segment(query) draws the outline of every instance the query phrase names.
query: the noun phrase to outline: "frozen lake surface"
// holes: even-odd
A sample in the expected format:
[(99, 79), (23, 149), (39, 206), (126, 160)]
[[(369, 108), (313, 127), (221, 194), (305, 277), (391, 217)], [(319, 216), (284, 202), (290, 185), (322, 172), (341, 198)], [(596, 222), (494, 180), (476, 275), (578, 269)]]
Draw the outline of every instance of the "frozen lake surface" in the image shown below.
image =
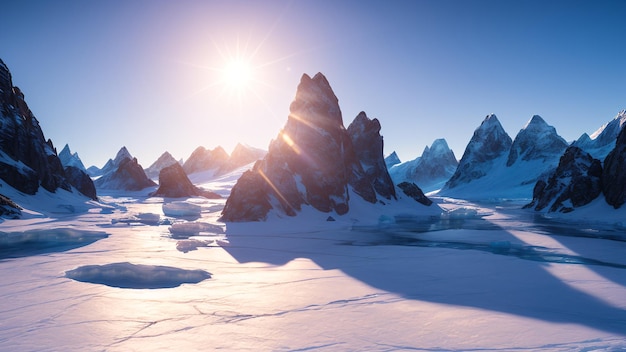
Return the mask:
[(448, 213), (441, 218), (383, 217), (367, 225), (354, 220), (325, 221), (326, 216), (299, 223), (293, 219), (265, 223), (225, 225), (216, 221), (225, 201), (196, 198), (164, 203), (163, 198), (105, 196), (106, 207), (94, 207), (83, 213), (0, 222), (0, 351), (174, 351), (213, 350), (334, 351), (411, 351), (472, 350), (535, 351), (626, 351), (626, 231), (618, 226), (544, 218), (520, 209), (520, 204), (475, 204), (449, 199), (436, 199)]

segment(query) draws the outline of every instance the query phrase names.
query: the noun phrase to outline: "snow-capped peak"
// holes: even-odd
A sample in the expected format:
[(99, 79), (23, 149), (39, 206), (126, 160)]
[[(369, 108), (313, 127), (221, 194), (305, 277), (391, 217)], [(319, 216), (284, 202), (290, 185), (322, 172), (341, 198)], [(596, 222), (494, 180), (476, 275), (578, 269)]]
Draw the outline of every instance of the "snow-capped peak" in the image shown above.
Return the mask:
[(66, 144), (62, 150), (58, 155), (62, 165), (65, 167), (72, 166), (77, 168), (86, 172), (86, 169), (80, 158), (77, 153), (72, 153), (68, 144)]
[(538, 115), (534, 115), (529, 121), (524, 128), (520, 130), (512, 145), (507, 162), (507, 166), (510, 166), (518, 160), (518, 157), (525, 161), (540, 159), (544, 160), (551, 159), (558, 161), (558, 159), (569, 145), (562, 137), (558, 135), (555, 128), (549, 125)]
[(118, 152), (115, 157), (114, 162), (115, 165), (119, 165), (124, 159), (131, 159), (133, 158), (125, 146), (123, 146)]

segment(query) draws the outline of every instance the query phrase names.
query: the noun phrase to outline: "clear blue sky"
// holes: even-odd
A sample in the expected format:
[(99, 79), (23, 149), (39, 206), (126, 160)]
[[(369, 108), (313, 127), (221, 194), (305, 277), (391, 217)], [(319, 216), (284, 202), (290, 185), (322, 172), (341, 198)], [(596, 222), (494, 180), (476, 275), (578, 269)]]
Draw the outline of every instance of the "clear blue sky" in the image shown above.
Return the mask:
[[(445, 138), (459, 159), (473, 132), (487, 114), (495, 113), (512, 138), (534, 114), (540, 115), (568, 141), (595, 130), (626, 107), (626, 1), (439, 1), (162, 1), (158, 0), (56, 1), (4, 1), (0, 13), (0, 56), (12, 71), (14, 83), (22, 89), (47, 138), (51, 138), (59, 151), (66, 142), (80, 155), (86, 165), (102, 166), (124, 144), (145, 168), (163, 152), (168, 150), (177, 158), (187, 158), (198, 145), (212, 148), (221, 145), (229, 152), (238, 141), (265, 149), (285, 122), (301, 74), (323, 72), (338, 96), (346, 127), (361, 110), (381, 121), (386, 155), (396, 150), (403, 161), (415, 158), (436, 138)], [(252, 80), (234, 89), (222, 75), (224, 68), (237, 57), (249, 60)]]

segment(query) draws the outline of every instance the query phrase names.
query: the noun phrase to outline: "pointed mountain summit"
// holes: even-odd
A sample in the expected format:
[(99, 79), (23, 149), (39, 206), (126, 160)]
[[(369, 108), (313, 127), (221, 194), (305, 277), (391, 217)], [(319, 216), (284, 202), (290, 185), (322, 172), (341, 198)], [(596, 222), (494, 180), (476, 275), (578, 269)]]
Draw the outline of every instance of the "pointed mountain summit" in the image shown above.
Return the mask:
[(485, 118), (481, 124), (475, 131), (467, 146), (456, 171), (444, 187), (444, 189), (449, 189), (457, 186), (485, 176), (492, 166), (494, 160), (508, 153), (512, 144), (512, 140), (509, 135), (505, 132), (496, 115), (490, 114)]
[(385, 163), (388, 169), (389, 169), (393, 166), (401, 163), (401, 161), (396, 152), (395, 151), (385, 158)]
[(138, 191), (151, 186), (156, 186), (156, 183), (148, 178), (144, 170), (138, 162), (136, 158), (132, 156), (125, 146), (117, 152), (115, 159), (110, 159), (102, 169), (103, 175), (94, 181), (95, 186), (99, 189), (115, 190)]
[(595, 158), (602, 160), (604, 160), (610, 151), (615, 147), (617, 138), (624, 125), (626, 122), (626, 110), (623, 110), (618, 113), (616, 117), (602, 126), (590, 136), (586, 132), (573, 144), (591, 154)]
[(340, 216), (349, 212), (351, 203), (359, 201), (371, 204), (395, 200), (395, 190), (388, 175), (382, 154), (382, 138), (379, 133), (380, 123), (375, 119), (371, 120), (363, 113), (358, 116), (347, 131), (344, 126), (338, 100), (325, 77), (319, 72), (312, 78), (306, 74), (302, 76), (295, 99), (290, 106), (290, 113), (286, 123), (276, 139), (271, 142), (268, 153), (263, 160), (257, 162), (253, 169), (244, 173), (233, 188), (222, 213), (222, 221), (261, 221), (266, 219), (271, 210), (278, 216), (296, 216), (304, 206), (309, 206), (323, 213), (333, 212)]
[(72, 153), (68, 144), (66, 144), (62, 150), (58, 155), (61, 162), (64, 167), (72, 166), (77, 168), (86, 172), (86, 169), (80, 158), (77, 153)]
[(568, 146), (568, 144), (562, 137), (558, 135), (555, 128), (549, 125), (538, 115), (534, 115), (529, 121), (524, 128), (520, 130), (512, 144), (507, 161), (507, 166), (513, 165), (519, 159), (523, 161), (535, 160), (552, 161), (552, 159), (559, 158)]
[(158, 178), (161, 170), (171, 165), (178, 163), (178, 162), (170, 153), (166, 151), (152, 164), (145, 170), (147, 176), (152, 179)]
[(454, 173), (458, 166), (458, 162), (453, 152), (449, 147), (445, 139), (436, 139), (430, 147), (426, 146), (421, 156), (413, 160), (393, 166), (389, 172), (395, 184), (399, 184), (403, 182), (408, 182), (415, 183), (426, 192), (434, 191), (441, 188), (450, 178)]

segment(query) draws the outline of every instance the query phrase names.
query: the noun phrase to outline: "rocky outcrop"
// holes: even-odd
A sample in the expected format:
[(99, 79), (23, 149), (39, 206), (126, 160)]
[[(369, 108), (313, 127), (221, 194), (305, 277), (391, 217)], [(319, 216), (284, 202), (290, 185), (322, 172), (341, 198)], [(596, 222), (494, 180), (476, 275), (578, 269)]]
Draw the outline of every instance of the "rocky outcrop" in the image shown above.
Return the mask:
[(159, 187), (151, 196), (169, 197), (174, 198), (201, 196), (207, 198), (213, 198), (217, 199), (222, 197), (213, 192), (207, 191), (193, 185), (187, 176), (182, 167), (178, 162), (176, 162), (162, 169), (159, 174)]
[(487, 116), (481, 124), (475, 131), (470, 141), (467, 146), (456, 170), (444, 187), (448, 189), (453, 188), (459, 185), (485, 176), (492, 166), (493, 161), (509, 153), (512, 143), (510, 136), (506, 133), (495, 115), (492, 114)]
[(549, 125), (538, 115), (534, 115), (524, 128), (520, 130), (512, 144), (509, 153), (506, 166), (512, 166), (518, 159), (522, 161), (537, 160), (553, 162), (552, 160), (561, 156), (568, 146), (568, 144), (562, 137), (558, 135), (555, 128)]
[(66, 176), (69, 183), (81, 193), (86, 196), (93, 200), (97, 200), (97, 193), (96, 188), (92, 179), (84, 170), (74, 166), (67, 166), (64, 170)]
[(157, 186), (154, 182), (148, 178), (140, 164), (138, 163), (136, 158), (124, 158), (115, 170), (106, 174), (99, 178), (94, 183), (98, 189), (120, 190), (133, 191), (138, 191), (151, 186)]
[(602, 179), (602, 192), (604, 195), (607, 203), (617, 209), (621, 207), (626, 201), (626, 129), (622, 129), (617, 138), (614, 149), (608, 154), (604, 162), (604, 167)]
[(9, 198), (1, 194), (0, 195), (0, 217), (5, 218), (13, 219), (17, 219), (21, 217), (21, 210), (23, 209)]
[[(376, 119), (369, 119), (364, 112), (360, 112), (347, 129), (348, 134), (351, 139), (353, 148), (363, 170), (362, 178), (365, 183), (374, 187), (374, 191), (379, 195), (389, 200), (396, 197), (395, 188), (387, 169), (383, 156), (383, 137), (379, 134), (381, 127), (380, 122)], [(375, 202), (375, 195), (373, 200)]]
[(145, 170), (147, 176), (152, 179), (159, 177), (161, 170), (167, 167), (178, 163), (169, 152), (166, 151), (152, 164)]
[(556, 170), (549, 175), (546, 179), (541, 179), (535, 184), (532, 202), (525, 206), (525, 208), (532, 208), (537, 211), (546, 209), (550, 212), (569, 212), (576, 208), (587, 204), (599, 196), (602, 190), (602, 176), (603, 172), (601, 162), (579, 148), (571, 145), (565, 152), (561, 158)]
[(65, 174), (64, 169), (51, 140), (45, 140), (44, 135), (37, 120), (29, 108), (20, 89), (13, 86), (11, 75), (6, 65), (0, 59), (0, 178), (14, 188), (26, 194), (34, 195), (42, 186), (46, 191), (54, 192), (58, 189), (71, 191), (71, 187)]
[(404, 194), (412, 198), (418, 202), (424, 205), (429, 206), (433, 203), (432, 200), (428, 198), (418, 186), (414, 183), (407, 182), (403, 182), (397, 185), (402, 190)]
[[(276, 139), (271, 142), (268, 153), (263, 160), (257, 162), (252, 170), (244, 173), (232, 190), (222, 214), (222, 221), (253, 221), (264, 220), (270, 210), (274, 209), (278, 215), (295, 216), (305, 204), (325, 213), (334, 212), (341, 216), (349, 211), (351, 196), (355, 196), (374, 204), (380, 199), (394, 199), (395, 194), (390, 183), (382, 155), (382, 138), (378, 133), (380, 126), (377, 120), (371, 120), (362, 113), (356, 120), (351, 134), (345, 129), (337, 99), (325, 77), (319, 72), (312, 78), (305, 74), (300, 81), (295, 98), (290, 107), (290, 113), (286, 124)], [(354, 143), (360, 146), (368, 144), (366, 148), (355, 150)]]

